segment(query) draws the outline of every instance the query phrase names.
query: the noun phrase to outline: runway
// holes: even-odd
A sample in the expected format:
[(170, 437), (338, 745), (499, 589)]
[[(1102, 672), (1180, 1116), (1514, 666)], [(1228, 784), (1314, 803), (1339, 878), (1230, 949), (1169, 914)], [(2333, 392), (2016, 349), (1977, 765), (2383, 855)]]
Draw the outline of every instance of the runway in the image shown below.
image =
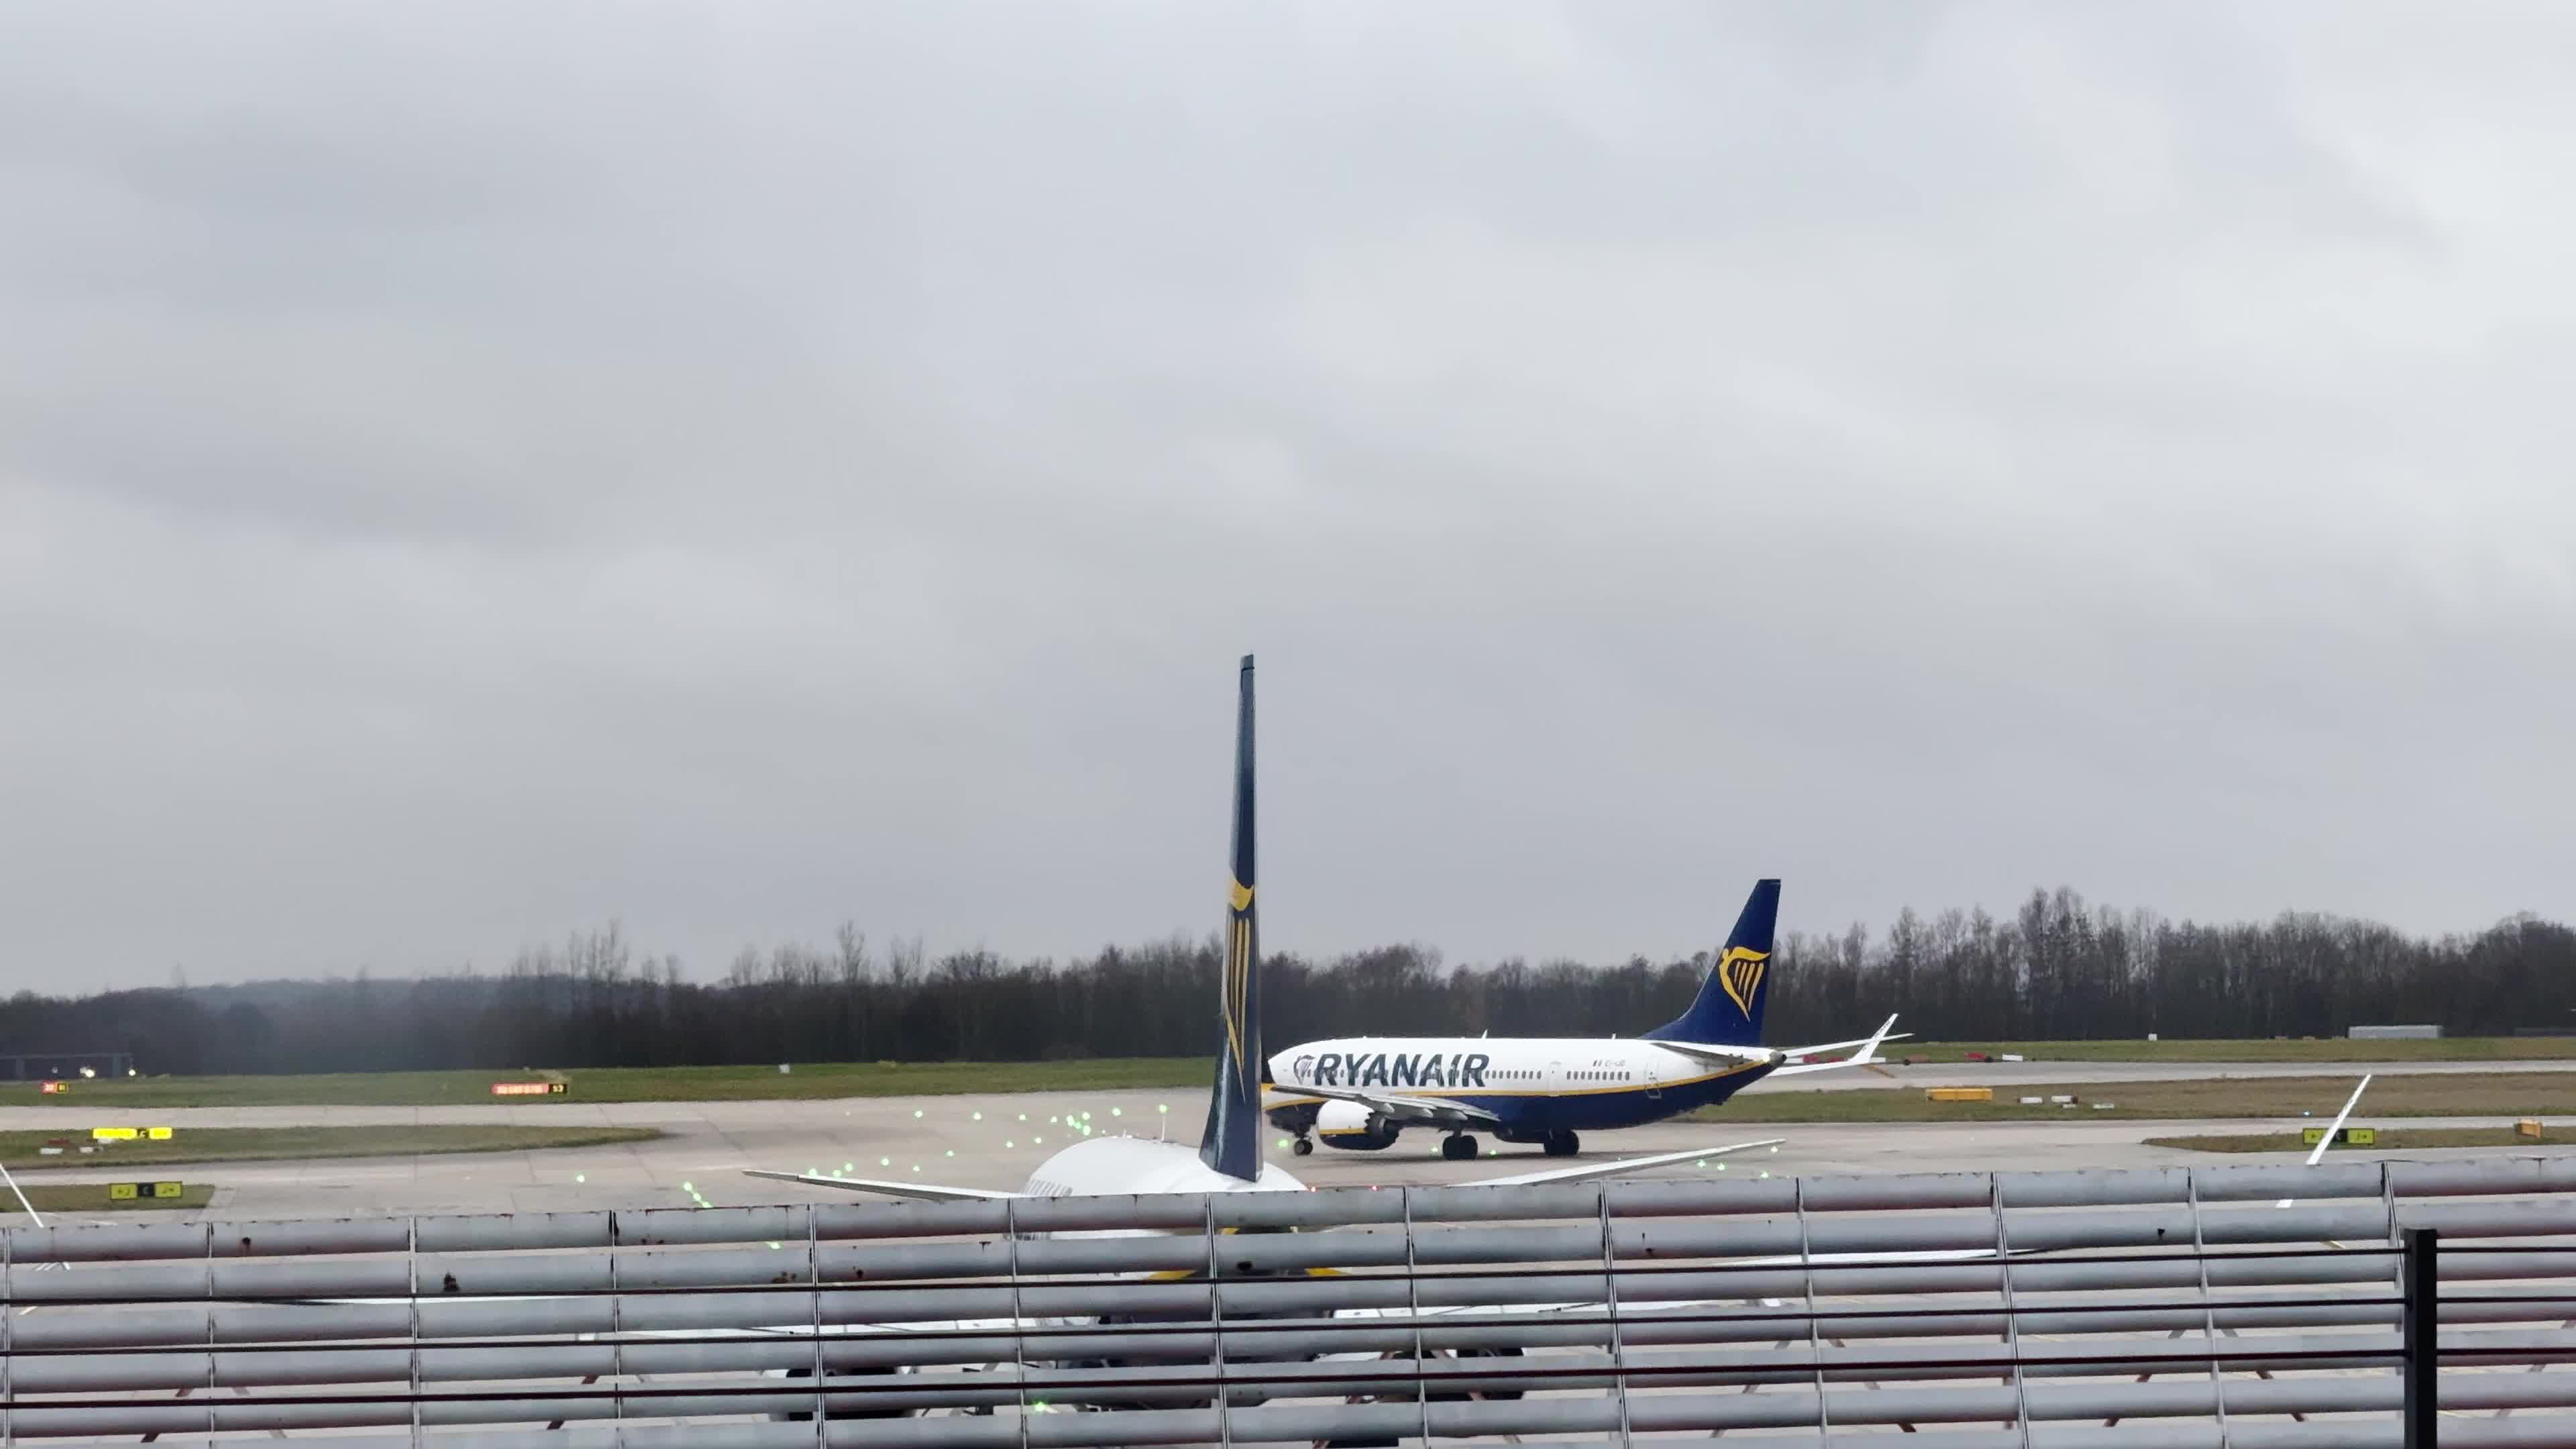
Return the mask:
[[(652, 1125), (670, 1134), (657, 1141), (568, 1150), (212, 1164), (156, 1169), (148, 1175), (217, 1184), (207, 1215), (234, 1219), (418, 1212), (557, 1211), (831, 1199), (836, 1192), (749, 1179), (743, 1169), (815, 1170), (1013, 1190), (1049, 1155), (1080, 1135), (1067, 1121), (1087, 1113), (1092, 1131), (1197, 1139), (1206, 1094), (1122, 1091), (1028, 1096), (996, 1095), (791, 1101), (435, 1108), (208, 1108), (148, 1113), (184, 1133), (192, 1127), (491, 1121)], [(2145, 1148), (2145, 1136), (2297, 1128), (2303, 1121), (2097, 1121), (2071, 1117), (2063, 1121), (1968, 1124), (1792, 1124), (1668, 1123), (1587, 1137), (1585, 1161), (1778, 1137), (1781, 1146), (1676, 1169), (1800, 1175), (2150, 1165), (2264, 1159)], [(1418, 1133), (1387, 1152), (1290, 1155), (1274, 1140), (1271, 1157), (1314, 1187), (1451, 1183), (1563, 1165), (1531, 1148), (1503, 1148), (1470, 1163), (1440, 1160), (1436, 1135)], [(102, 1182), (144, 1175), (108, 1166), (24, 1173), (27, 1182)], [(0, 1110), (0, 1128), (70, 1127), (62, 1109)], [(2095, 1075), (1989, 1076), (1981, 1082), (2137, 1080), (2139, 1068), (2114, 1064)], [(2408, 1119), (2408, 1125), (2496, 1125), (2491, 1119)], [(1907, 1075), (1907, 1086), (1941, 1081)]]

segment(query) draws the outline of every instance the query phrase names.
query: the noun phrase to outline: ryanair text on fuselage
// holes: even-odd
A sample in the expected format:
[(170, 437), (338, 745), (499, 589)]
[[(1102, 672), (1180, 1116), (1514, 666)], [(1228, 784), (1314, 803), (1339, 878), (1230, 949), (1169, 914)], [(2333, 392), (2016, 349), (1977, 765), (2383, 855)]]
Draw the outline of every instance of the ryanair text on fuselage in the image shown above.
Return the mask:
[(1352, 1087), (1389, 1086), (1483, 1088), (1490, 1055), (1483, 1053), (1332, 1053), (1299, 1056), (1292, 1065), (1297, 1084)]

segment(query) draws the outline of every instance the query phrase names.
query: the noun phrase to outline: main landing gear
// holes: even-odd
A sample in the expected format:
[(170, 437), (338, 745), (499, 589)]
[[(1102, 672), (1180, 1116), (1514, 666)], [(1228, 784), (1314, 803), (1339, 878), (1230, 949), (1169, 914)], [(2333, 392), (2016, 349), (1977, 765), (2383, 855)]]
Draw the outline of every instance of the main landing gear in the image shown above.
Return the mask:
[(1442, 1140), (1442, 1156), (1444, 1160), (1455, 1161), (1473, 1160), (1478, 1154), (1478, 1143), (1473, 1136), (1463, 1133), (1453, 1133)]
[(1580, 1143), (1578, 1135), (1570, 1129), (1555, 1129), (1548, 1132), (1543, 1139), (1543, 1148), (1545, 1155), (1553, 1157), (1569, 1157), (1579, 1153)]

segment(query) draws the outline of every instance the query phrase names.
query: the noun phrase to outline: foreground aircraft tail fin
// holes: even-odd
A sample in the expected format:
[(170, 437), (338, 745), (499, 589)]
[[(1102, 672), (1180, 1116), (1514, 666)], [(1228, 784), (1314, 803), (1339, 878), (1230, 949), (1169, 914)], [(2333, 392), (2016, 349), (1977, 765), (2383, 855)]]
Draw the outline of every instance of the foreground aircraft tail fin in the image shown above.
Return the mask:
[(1644, 1039), (1745, 1046), (1760, 1045), (1780, 887), (1778, 879), (1758, 880), (1719, 956), (1688, 1011), (1673, 1022), (1644, 1034)]
[(1254, 710), (1254, 659), (1246, 654), (1240, 664), (1237, 749), (1234, 777), (1230, 891), (1220, 973), (1222, 1035), (1200, 1156), (1214, 1170), (1243, 1182), (1258, 1182), (1263, 1166), (1260, 1141), (1262, 1057), (1260, 1031), (1255, 843)]

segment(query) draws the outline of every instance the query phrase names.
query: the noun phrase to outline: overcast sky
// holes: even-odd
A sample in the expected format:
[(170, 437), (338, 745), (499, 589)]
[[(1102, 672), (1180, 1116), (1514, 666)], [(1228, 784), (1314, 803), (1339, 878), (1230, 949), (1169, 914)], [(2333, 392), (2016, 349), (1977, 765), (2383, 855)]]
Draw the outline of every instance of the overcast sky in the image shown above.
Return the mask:
[(1463, 959), (1679, 953), (1714, 944), (1755, 875), (1785, 876), (1784, 927), (1882, 925), (1901, 905), (2010, 907), (2035, 884), (2206, 919), (2323, 909), (2439, 932), (2576, 909), (2576, 15), (2530, 5), (1170, 4), (24, 6), (0, 28), (0, 989), (502, 965), (519, 946), (611, 919), (708, 977), (739, 947), (865, 930), (1053, 956), (1220, 922), (1234, 658), (1261, 656), (1266, 945), (1312, 953), (1411, 938)]

